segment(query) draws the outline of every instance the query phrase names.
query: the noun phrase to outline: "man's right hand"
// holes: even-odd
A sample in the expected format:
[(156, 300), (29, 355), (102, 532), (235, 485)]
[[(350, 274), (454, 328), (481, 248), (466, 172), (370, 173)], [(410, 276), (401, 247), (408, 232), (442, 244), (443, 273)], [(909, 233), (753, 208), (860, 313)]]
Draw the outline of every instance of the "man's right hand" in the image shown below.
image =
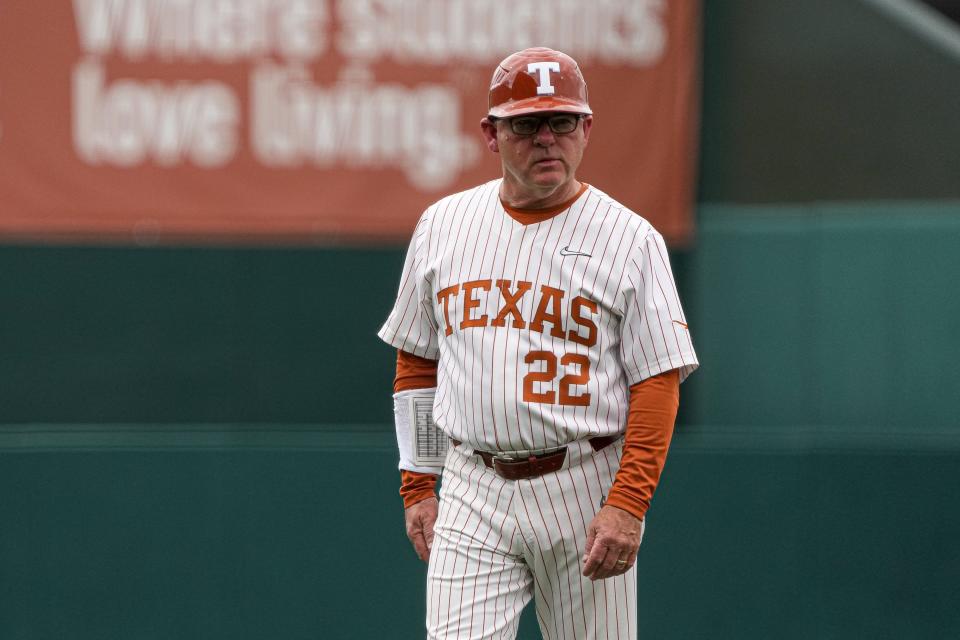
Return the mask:
[(405, 509), (406, 532), (419, 558), (428, 563), (434, 537), (434, 527), (438, 512), (438, 498), (432, 497), (421, 501)]

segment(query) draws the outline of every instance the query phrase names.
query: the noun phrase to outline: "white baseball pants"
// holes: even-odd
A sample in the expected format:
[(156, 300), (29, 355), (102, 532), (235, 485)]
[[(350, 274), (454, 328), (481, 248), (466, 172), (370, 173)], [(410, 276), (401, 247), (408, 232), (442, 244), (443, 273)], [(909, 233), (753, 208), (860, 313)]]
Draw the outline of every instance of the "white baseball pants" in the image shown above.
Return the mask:
[(581, 576), (587, 526), (598, 511), (618, 469), (623, 443), (622, 439), (595, 453), (587, 440), (570, 444), (563, 469), (534, 479), (511, 481), (502, 479), (465, 445), (450, 448), (443, 473), (438, 516), (428, 570), (427, 625), (429, 640), (460, 640), (515, 639), (522, 609), (534, 597), (538, 621), (545, 640), (635, 639), (637, 635), (636, 604), (636, 567), (620, 576), (594, 582)]

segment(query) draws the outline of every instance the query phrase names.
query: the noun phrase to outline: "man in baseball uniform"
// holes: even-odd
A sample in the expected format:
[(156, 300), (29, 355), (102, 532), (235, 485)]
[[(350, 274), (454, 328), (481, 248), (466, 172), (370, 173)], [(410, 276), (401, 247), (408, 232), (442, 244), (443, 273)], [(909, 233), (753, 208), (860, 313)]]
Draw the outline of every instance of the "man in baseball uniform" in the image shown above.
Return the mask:
[[(643, 218), (575, 176), (593, 123), (585, 82), (575, 60), (559, 51), (536, 47), (512, 54), (499, 64), (490, 83), (488, 115), (480, 122), (485, 144), (501, 158), (503, 177), (438, 201), (422, 213), (405, 260), (397, 302), (378, 336), (398, 350), (394, 401), (407, 532), (419, 557), (428, 562), (427, 625), (429, 638), (515, 638), (521, 609), (533, 598), (544, 639), (637, 638), (635, 564), (646, 513), (666, 459), (679, 399), (679, 385), (698, 365), (661, 235)], [(434, 491), (438, 476), (442, 476), (439, 501)]]

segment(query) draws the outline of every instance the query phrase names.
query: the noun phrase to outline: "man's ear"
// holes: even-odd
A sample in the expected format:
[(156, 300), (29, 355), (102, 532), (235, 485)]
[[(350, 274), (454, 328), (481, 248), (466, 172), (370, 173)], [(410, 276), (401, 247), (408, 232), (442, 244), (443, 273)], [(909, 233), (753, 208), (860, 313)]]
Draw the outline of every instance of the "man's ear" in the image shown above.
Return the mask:
[(497, 128), (496, 123), (491, 121), (485, 116), (480, 123), (482, 134), (487, 147), (494, 153), (499, 153), (499, 148), (497, 138)]
[(582, 125), (583, 129), (584, 144), (588, 142), (590, 133), (592, 127), (593, 119), (593, 115), (587, 115), (583, 117)]

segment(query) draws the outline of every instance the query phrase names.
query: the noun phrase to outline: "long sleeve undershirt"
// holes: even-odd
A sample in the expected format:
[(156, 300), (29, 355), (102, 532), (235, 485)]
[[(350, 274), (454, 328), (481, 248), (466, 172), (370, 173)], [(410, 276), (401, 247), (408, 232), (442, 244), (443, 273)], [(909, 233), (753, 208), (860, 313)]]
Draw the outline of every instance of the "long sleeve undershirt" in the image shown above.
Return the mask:
[[(642, 519), (649, 506), (665, 463), (671, 439), (679, 401), (679, 371), (673, 370), (642, 381), (630, 387), (629, 409), (623, 454), (618, 472), (605, 503), (620, 508)], [(437, 383), (437, 362), (399, 350), (394, 387), (395, 392), (413, 389), (435, 387)], [(400, 492), (406, 508), (435, 495), (436, 475), (401, 470), (401, 485)]]

